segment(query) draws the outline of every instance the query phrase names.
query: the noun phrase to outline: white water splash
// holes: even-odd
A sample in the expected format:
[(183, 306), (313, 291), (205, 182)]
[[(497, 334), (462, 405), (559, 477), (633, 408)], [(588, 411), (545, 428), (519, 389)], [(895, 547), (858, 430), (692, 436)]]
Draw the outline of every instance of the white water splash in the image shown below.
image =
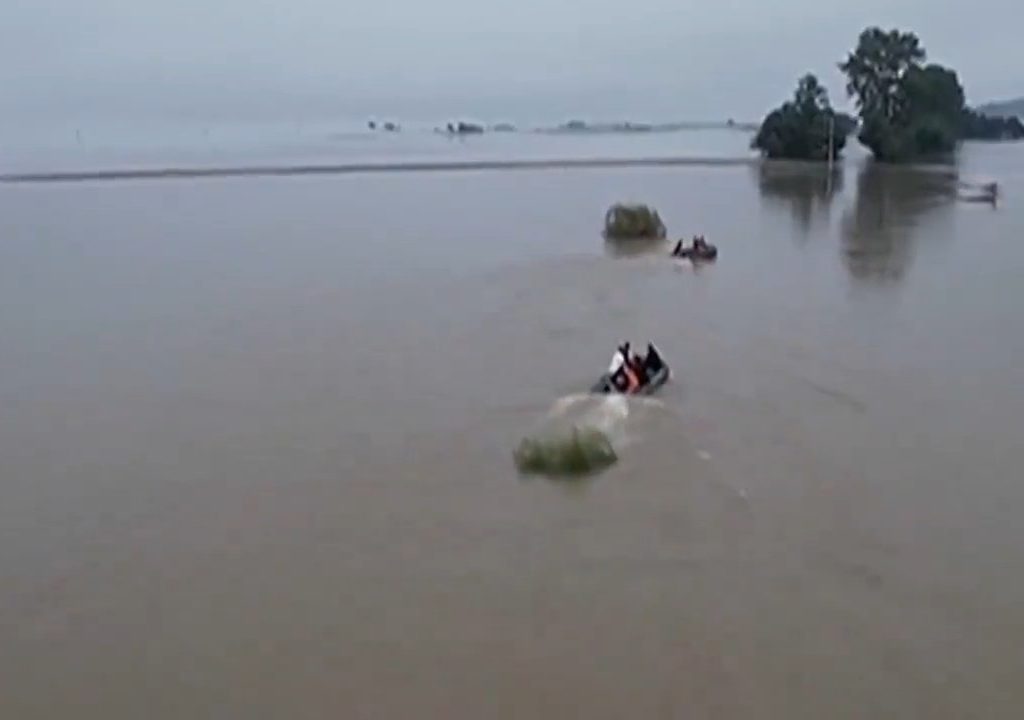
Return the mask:
[(619, 395), (574, 394), (557, 399), (543, 419), (541, 425), (547, 432), (559, 433), (574, 427), (595, 429), (607, 436), (617, 450), (630, 444), (641, 417), (652, 409), (664, 409), (664, 404), (654, 398)]

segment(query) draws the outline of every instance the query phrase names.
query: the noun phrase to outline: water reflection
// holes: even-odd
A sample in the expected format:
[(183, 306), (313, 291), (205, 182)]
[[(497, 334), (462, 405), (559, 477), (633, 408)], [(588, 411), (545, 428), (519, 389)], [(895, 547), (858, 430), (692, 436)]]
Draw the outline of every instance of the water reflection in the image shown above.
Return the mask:
[(872, 282), (898, 282), (904, 277), (912, 259), (915, 237), (927, 218), (930, 222), (937, 211), (948, 210), (955, 199), (950, 187), (955, 187), (956, 175), (949, 169), (938, 171), (894, 167), (868, 162), (858, 175), (854, 205), (844, 215), (841, 228), (842, 254), (843, 262), (852, 277), (857, 280)]
[(823, 165), (776, 163), (767, 163), (758, 164), (755, 170), (762, 199), (785, 208), (792, 214), (806, 239), (817, 222), (828, 224), (832, 199), (842, 191), (844, 175), (841, 167), (829, 168)]

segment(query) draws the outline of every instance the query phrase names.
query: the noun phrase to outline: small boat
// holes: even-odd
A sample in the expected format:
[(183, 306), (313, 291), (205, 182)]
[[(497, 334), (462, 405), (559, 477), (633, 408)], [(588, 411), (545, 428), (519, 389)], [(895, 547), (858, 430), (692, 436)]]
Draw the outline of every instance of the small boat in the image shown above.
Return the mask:
[(974, 183), (960, 182), (958, 189), (958, 197), (961, 201), (968, 202), (997, 204), (999, 193), (999, 187), (997, 182)]
[(672, 252), (672, 257), (697, 261), (710, 261), (717, 258), (717, 247), (701, 240), (699, 244), (696, 240), (690, 247), (684, 247), (683, 240), (679, 240)]
[(960, 200), (964, 202), (973, 203), (990, 204), (995, 205), (997, 202), (997, 197), (988, 195), (960, 195)]
[[(602, 394), (625, 394), (648, 395), (653, 393), (665, 384), (671, 377), (671, 371), (653, 343), (648, 343), (646, 355), (639, 360), (643, 369), (641, 384), (634, 388), (629, 388), (627, 377), (623, 371), (614, 372), (610, 370), (602, 375), (600, 379), (591, 387), (591, 393)], [(624, 352), (629, 355), (628, 343), (616, 351), (616, 356), (620, 356)]]

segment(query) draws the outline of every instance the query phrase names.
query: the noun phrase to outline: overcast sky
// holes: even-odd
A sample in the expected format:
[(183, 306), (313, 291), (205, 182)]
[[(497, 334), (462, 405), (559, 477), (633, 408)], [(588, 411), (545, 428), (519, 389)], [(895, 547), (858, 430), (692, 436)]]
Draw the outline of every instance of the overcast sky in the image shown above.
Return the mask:
[(182, 116), (384, 114), (443, 117), (460, 112), (482, 118), (579, 115), (646, 118), (757, 118), (791, 92), (798, 74), (818, 72), (840, 104), (846, 102), (836, 64), (868, 23), (916, 30), (933, 59), (957, 68), (973, 102), (1024, 94), (1024, 0), (857, 0), (833, 3), (798, 0), (522, 0), (502, 3), (484, 0), (82, 0), (3, 0), (0, 4), (0, 110), (8, 122), (59, 113), (74, 117), (106, 112)]

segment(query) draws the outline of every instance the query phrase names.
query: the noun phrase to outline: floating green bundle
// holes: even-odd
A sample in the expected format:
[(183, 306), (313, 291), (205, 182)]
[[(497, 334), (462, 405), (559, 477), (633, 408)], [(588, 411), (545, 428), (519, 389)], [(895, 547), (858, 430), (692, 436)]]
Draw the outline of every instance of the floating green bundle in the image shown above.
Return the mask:
[(636, 205), (616, 204), (606, 212), (604, 234), (607, 239), (614, 240), (644, 239), (651, 240), (665, 239), (667, 233), (666, 228), (657, 211), (645, 205)]
[(598, 429), (573, 426), (569, 434), (546, 437), (526, 437), (513, 454), (520, 473), (555, 477), (576, 477), (594, 473), (615, 463), (618, 458), (608, 437)]

